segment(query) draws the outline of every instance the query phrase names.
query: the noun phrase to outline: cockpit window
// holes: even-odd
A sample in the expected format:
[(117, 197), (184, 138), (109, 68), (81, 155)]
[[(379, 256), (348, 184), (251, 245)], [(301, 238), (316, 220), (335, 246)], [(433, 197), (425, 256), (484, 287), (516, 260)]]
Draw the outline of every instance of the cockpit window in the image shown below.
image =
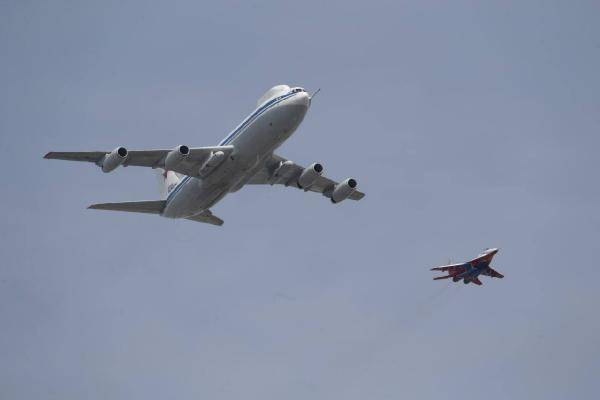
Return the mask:
[(302, 88), (297, 87), (297, 88), (292, 89), (292, 93), (296, 93), (304, 91)]

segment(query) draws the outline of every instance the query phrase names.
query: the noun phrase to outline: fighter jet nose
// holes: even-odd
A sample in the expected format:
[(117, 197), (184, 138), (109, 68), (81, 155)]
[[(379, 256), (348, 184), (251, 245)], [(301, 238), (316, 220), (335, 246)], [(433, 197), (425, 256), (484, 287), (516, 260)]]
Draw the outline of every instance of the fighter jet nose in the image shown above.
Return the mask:
[(488, 253), (489, 254), (493, 256), (497, 254), (499, 250), (498, 248), (493, 248), (489, 250)]

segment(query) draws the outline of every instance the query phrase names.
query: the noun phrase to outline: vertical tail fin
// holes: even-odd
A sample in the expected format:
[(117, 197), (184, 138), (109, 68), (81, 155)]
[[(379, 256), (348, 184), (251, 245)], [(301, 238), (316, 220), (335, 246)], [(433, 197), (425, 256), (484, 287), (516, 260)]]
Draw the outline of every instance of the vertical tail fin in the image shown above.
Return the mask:
[(168, 195), (179, 182), (180, 180), (179, 176), (173, 171), (166, 171), (160, 168), (156, 168), (157, 175), (159, 182), (159, 186), (161, 197), (162, 199), (166, 199)]

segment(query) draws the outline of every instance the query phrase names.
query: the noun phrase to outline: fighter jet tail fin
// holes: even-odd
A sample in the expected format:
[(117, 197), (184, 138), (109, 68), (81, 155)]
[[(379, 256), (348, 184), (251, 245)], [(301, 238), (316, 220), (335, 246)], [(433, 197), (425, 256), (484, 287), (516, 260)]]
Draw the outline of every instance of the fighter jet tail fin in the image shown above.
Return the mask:
[(503, 278), (504, 276), (504, 275), (491, 268), (489, 268), (489, 274), (491, 277), (498, 278)]

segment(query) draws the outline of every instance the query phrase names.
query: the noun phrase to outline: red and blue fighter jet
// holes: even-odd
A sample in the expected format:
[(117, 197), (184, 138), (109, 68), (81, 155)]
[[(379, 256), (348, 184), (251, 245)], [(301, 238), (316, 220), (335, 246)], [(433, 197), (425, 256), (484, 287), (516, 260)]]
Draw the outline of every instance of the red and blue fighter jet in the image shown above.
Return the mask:
[(430, 270), (435, 271), (444, 271), (448, 272), (448, 276), (435, 277), (432, 279), (436, 280), (452, 278), (453, 282), (463, 281), (465, 285), (471, 282), (478, 285), (482, 285), (482, 282), (478, 279), (479, 275), (489, 276), (495, 278), (503, 278), (504, 276), (490, 267), (490, 264), (493, 258), (497, 253), (499, 249), (495, 248), (487, 249), (473, 260), (460, 264), (454, 264), (437, 267)]

